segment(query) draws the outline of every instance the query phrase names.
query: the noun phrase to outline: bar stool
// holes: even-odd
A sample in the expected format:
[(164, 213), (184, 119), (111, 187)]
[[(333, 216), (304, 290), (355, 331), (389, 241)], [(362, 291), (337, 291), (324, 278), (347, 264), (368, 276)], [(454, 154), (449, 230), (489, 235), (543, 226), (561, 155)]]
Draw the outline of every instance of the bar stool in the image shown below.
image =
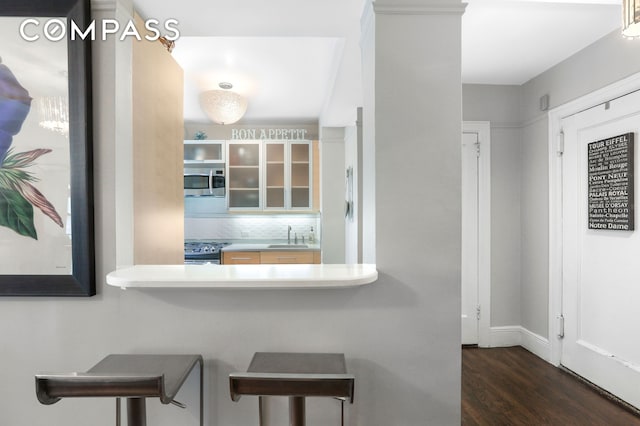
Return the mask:
[(348, 400), (353, 404), (355, 377), (347, 373), (344, 354), (306, 353), (280, 353), (256, 352), (246, 372), (233, 373), (229, 375), (231, 399), (237, 402), (242, 395), (259, 395), (259, 409), (260, 425), (264, 426), (264, 411), (263, 396), (289, 396), (289, 417), (291, 426), (304, 426), (306, 422), (305, 413), (305, 397), (332, 397), (342, 400)]
[(39, 374), (35, 375), (37, 399), (43, 404), (49, 405), (67, 397), (116, 397), (116, 425), (120, 426), (120, 398), (127, 397), (127, 417), (129, 426), (146, 426), (146, 397), (158, 397), (163, 404), (172, 404), (185, 408), (185, 406), (173, 399), (194, 367), (200, 365), (200, 426), (203, 426), (203, 359), (201, 355), (130, 355), (110, 354), (85, 373), (67, 373)]

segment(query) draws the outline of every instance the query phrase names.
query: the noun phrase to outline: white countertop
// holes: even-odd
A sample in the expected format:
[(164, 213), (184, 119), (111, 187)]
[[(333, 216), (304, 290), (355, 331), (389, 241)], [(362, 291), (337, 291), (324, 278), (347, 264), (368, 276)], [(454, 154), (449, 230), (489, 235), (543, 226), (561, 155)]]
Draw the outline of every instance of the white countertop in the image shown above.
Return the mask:
[(309, 243), (289, 244), (285, 243), (233, 243), (221, 249), (223, 252), (246, 251), (321, 251), (320, 244), (315, 243), (307, 244)]
[(378, 275), (375, 264), (358, 264), (354, 265), (340, 264), (240, 265), (209, 265), (138, 265), (117, 270), (109, 273), (106, 278), (106, 284), (124, 289), (133, 288), (214, 288), (237, 289), (277, 289), (300, 288), (314, 289), (355, 287), (369, 284), (377, 280)]

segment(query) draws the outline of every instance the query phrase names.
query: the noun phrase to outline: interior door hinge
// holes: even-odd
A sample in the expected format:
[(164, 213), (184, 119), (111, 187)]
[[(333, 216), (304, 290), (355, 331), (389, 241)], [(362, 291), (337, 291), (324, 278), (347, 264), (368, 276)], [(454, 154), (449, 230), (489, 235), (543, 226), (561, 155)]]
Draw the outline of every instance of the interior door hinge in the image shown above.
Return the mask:
[(557, 317), (558, 319), (558, 332), (557, 336), (562, 339), (563, 337), (564, 339), (564, 317), (562, 314)]
[(481, 318), (481, 306), (479, 305), (477, 305), (476, 310), (476, 316), (477, 320), (480, 320)]
[(561, 130), (558, 141), (558, 147), (557, 152), (558, 156), (562, 156), (564, 152), (565, 146), (565, 137), (564, 132), (565, 131)]
[(474, 144), (476, 149), (476, 156), (479, 157), (480, 157), (481, 151), (481, 145), (480, 141), (479, 141)]

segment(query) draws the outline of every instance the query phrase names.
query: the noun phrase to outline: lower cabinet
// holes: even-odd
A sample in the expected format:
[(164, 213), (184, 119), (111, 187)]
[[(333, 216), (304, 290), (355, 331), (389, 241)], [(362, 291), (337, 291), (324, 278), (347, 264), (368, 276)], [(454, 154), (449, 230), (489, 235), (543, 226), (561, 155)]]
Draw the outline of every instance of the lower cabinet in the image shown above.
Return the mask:
[(314, 263), (313, 258), (313, 251), (267, 251), (260, 254), (262, 264), (310, 264)]
[(243, 251), (236, 252), (222, 252), (222, 264), (317, 264), (321, 263), (320, 251)]
[(234, 252), (222, 252), (222, 264), (260, 264), (260, 252), (254, 251), (248, 251), (244, 252), (240, 251)]

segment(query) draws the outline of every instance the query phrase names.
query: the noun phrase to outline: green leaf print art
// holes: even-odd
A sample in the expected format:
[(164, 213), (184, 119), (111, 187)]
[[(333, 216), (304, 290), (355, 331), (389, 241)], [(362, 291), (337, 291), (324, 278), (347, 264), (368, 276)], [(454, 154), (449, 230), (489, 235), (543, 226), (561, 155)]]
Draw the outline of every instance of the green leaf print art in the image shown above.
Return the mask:
[(19, 133), (30, 109), (32, 99), (27, 91), (17, 80), (11, 70), (0, 60), (0, 226), (6, 227), (23, 236), (32, 238), (37, 240), (37, 234), (34, 224), (34, 206), (39, 209), (59, 226), (63, 227), (62, 219), (54, 207), (46, 198), (33, 184), (38, 179), (27, 169), (35, 164), (35, 160), (52, 151), (48, 149), (38, 149), (30, 151), (15, 153), (11, 147), (13, 137)]

